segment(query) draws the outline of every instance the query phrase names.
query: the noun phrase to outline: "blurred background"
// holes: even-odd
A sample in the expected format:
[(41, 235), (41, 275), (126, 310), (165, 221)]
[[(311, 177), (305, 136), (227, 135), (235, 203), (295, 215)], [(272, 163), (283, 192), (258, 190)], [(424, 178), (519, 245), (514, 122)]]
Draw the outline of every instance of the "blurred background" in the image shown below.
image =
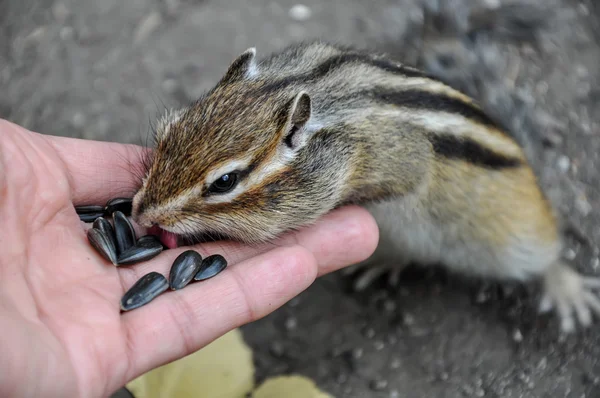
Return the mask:
[[(218, 80), (234, 57), (254, 45), (260, 57), (293, 42), (316, 38), (387, 52), (401, 61), (424, 69), (474, 97), (484, 108), (511, 128), (527, 152), (545, 190), (562, 214), (568, 241), (564, 256), (584, 273), (599, 273), (600, 215), (598, 181), (600, 134), (600, 6), (597, 0), (305, 0), (300, 4), (293, 0), (59, 0), (55, 1), (0, 0), (0, 116), (40, 133), (91, 139), (144, 144), (156, 117), (167, 107), (176, 107), (193, 100)], [(425, 271), (410, 270), (398, 290), (390, 289), (382, 283), (361, 294), (350, 293), (348, 281), (336, 274), (324, 277), (292, 302), (268, 317), (242, 329), (245, 341), (253, 348), (259, 381), (276, 374), (297, 373), (313, 378), (322, 389), (339, 397), (600, 397), (600, 325), (569, 339), (559, 339), (555, 317), (535, 315), (537, 288), (498, 286), (463, 280), (438, 270)]]

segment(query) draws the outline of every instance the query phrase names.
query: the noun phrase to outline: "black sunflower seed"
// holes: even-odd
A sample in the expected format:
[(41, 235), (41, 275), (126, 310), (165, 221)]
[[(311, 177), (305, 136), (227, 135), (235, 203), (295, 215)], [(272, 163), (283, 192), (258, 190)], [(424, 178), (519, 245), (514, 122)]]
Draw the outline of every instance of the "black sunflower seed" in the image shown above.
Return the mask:
[(97, 218), (102, 217), (104, 214), (104, 212), (99, 212), (97, 213), (79, 214), (79, 216), (80, 220), (86, 223), (90, 223), (94, 222)]
[(162, 243), (158, 237), (154, 235), (144, 235), (137, 240), (136, 245), (137, 246), (142, 246), (149, 245), (153, 246), (158, 243), (158, 244), (162, 245)]
[(76, 206), (75, 209), (78, 215), (91, 214), (97, 213), (104, 212), (104, 208), (102, 206), (92, 205), (85, 205), (81, 206)]
[(148, 242), (143, 245), (136, 245), (131, 247), (117, 256), (117, 265), (129, 265), (140, 262), (149, 260), (155, 257), (162, 252), (163, 248), (162, 244), (159, 242), (152, 244)]
[(136, 239), (135, 231), (133, 227), (127, 218), (123, 213), (119, 211), (115, 211), (113, 214), (113, 218), (117, 248), (117, 254), (119, 255), (135, 245)]
[(169, 284), (166, 278), (162, 274), (155, 272), (150, 272), (138, 280), (124, 295), (121, 300), (120, 306), (123, 311), (129, 311), (140, 307), (150, 302), (168, 289)]
[(104, 209), (102, 206), (90, 205), (86, 205), (82, 206), (76, 206), (75, 208), (76, 212), (79, 216), (80, 220), (87, 223), (90, 223), (94, 221), (98, 218), (104, 215)]
[(202, 258), (200, 254), (192, 250), (187, 250), (180, 254), (174, 261), (170, 271), (169, 280), (170, 288), (173, 290), (181, 289), (190, 283), (200, 268), (202, 263)]
[(132, 207), (132, 198), (113, 198), (106, 203), (104, 210), (107, 215), (112, 215), (114, 212), (119, 211), (123, 213), (124, 215), (129, 216), (131, 215)]
[(112, 263), (116, 265), (117, 263), (117, 258), (116, 249), (113, 240), (109, 237), (101, 230), (93, 228), (90, 228), (87, 232), (87, 236), (89, 241), (94, 248), (106, 259)]
[(216, 254), (205, 258), (203, 260), (199, 270), (194, 277), (194, 281), (200, 281), (205, 280), (211, 278), (215, 276), (222, 271), (227, 267), (227, 261), (222, 255)]
[(112, 242), (116, 250), (115, 232), (111, 224), (108, 220), (103, 217), (100, 217), (93, 221), (93, 228), (97, 229), (103, 232)]

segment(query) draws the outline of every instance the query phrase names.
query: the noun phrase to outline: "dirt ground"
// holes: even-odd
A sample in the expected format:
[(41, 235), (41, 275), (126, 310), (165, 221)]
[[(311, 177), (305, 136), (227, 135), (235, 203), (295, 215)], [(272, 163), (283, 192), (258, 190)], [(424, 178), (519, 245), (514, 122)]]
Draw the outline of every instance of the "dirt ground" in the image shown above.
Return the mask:
[[(291, 0), (101, 0), (20, 1), (4, 0), (0, 2), (0, 116), (41, 133), (144, 144), (152, 121), (165, 108), (187, 103), (215, 83), (234, 56), (252, 45), (263, 55), (294, 41), (319, 38), (387, 51), (408, 63), (420, 66), (474, 96), (488, 111), (504, 121), (524, 145), (544, 187), (564, 217), (567, 240), (564, 257), (583, 272), (600, 274), (600, 193), (597, 189), (600, 139), (600, 5), (594, 0), (542, 0), (511, 3), (497, 0), (377, 0), (305, 0), (302, 7)], [(415, 267), (403, 278), (400, 289), (387, 288), (383, 282), (358, 295), (349, 289), (351, 281), (336, 274), (323, 277), (297, 298), (268, 317), (242, 328), (246, 341), (254, 348), (259, 379), (282, 373), (299, 373), (313, 378), (322, 389), (338, 397), (600, 397), (600, 322), (589, 330), (568, 338), (559, 337), (555, 317), (536, 315), (537, 286), (499, 286), (460, 278), (437, 269), (425, 270)]]

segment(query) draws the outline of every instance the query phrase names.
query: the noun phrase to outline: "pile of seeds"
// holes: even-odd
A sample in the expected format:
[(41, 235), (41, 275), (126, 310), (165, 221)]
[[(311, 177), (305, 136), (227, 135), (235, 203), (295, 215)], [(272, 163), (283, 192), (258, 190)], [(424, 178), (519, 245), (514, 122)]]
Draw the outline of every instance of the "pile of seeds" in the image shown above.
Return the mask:
[[(107, 202), (106, 206), (77, 206), (76, 210), (81, 220), (85, 222), (93, 222), (93, 226), (87, 232), (88, 239), (92, 246), (107, 260), (116, 266), (129, 265), (152, 259), (162, 252), (165, 248), (157, 237), (153, 235), (146, 235), (137, 239), (135, 231), (127, 217), (131, 214), (132, 200), (127, 198), (115, 198)], [(169, 280), (157, 272), (150, 272), (138, 280), (125, 294), (121, 300), (121, 310), (126, 311), (141, 307), (169, 289), (178, 290), (183, 288), (193, 281), (201, 281), (214, 277), (228, 266), (224, 257), (218, 254), (212, 255), (203, 259), (199, 253), (193, 250), (187, 250), (179, 255), (172, 264), (169, 275)], [(113, 224), (107, 219), (112, 216)]]

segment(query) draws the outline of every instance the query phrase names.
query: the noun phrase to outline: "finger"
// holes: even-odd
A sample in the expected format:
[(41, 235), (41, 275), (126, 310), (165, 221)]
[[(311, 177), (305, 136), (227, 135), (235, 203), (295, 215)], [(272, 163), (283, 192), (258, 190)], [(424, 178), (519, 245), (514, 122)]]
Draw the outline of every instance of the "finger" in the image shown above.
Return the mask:
[(348, 206), (333, 211), (322, 218), (313, 225), (296, 232), (286, 234), (274, 242), (255, 246), (248, 246), (229, 241), (213, 242), (187, 247), (181, 247), (165, 251), (150, 261), (127, 267), (120, 267), (119, 271), (123, 285), (129, 286), (149, 272), (154, 271), (167, 274), (175, 258), (184, 251), (191, 249), (197, 250), (203, 257), (214, 254), (220, 254), (224, 256), (230, 265), (235, 264), (278, 247), (294, 245), (299, 245), (313, 254), (319, 267), (319, 276), (336, 270), (348, 265), (364, 260), (372, 254), (378, 242), (378, 228), (372, 216), (365, 210), (356, 206)]
[(140, 146), (61, 137), (45, 135), (40, 135), (52, 145), (62, 159), (70, 178), (72, 198), (74, 205), (97, 204), (102, 205), (111, 198), (124, 196), (129, 197), (133, 196), (140, 184), (143, 170), (143, 157), (149, 150)]
[(316, 260), (309, 252), (298, 246), (275, 249), (263, 255), (244, 261), (237, 266), (228, 268), (212, 279), (191, 284), (179, 291), (169, 291), (158, 297), (150, 304), (122, 315), (124, 328), (128, 340), (129, 356), (132, 365), (126, 376), (130, 380), (151, 369), (194, 352), (230, 330), (263, 317), (281, 306), (307, 288), (315, 279), (317, 272)]

